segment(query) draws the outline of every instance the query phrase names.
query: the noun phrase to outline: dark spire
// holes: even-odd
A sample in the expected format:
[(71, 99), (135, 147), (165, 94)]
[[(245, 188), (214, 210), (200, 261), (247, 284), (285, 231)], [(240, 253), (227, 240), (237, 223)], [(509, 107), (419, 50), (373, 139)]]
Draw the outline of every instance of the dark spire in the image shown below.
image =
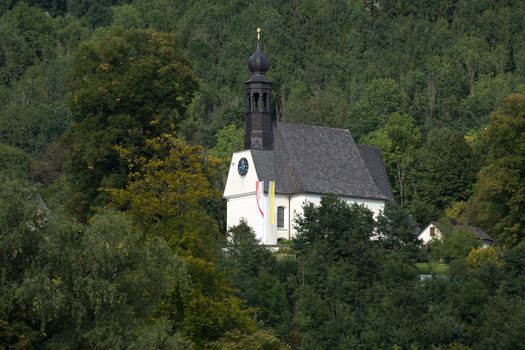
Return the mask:
[(266, 78), (265, 73), (270, 69), (270, 63), (260, 48), (260, 28), (257, 28), (257, 39), (256, 50), (250, 57), (248, 61), (248, 66), (253, 75), (245, 83), (246, 90), (245, 107), (246, 124), (245, 129), (245, 149), (272, 149), (273, 145), (273, 136), (271, 112), (271, 82)]
[(255, 52), (251, 55), (248, 61), (248, 66), (250, 70), (253, 74), (264, 74), (268, 71), (270, 67), (270, 63), (260, 48), (260, 41), (258, 38)]

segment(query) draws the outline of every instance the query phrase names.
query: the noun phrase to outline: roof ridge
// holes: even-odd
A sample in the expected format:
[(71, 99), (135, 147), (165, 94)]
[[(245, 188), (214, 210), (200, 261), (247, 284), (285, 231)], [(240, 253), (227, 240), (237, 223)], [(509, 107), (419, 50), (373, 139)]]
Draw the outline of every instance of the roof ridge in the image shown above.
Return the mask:
[(301, 126), (312, 127), (325, 129), (329, 129), (338, 130), (350, 133), (351, 134), (350, 130), (345, 128), (340, 128), (325, 126), (323, 126), (312, 124), (299, 123), (282, 121), (277, 121), (278, 124), (296, 125)]

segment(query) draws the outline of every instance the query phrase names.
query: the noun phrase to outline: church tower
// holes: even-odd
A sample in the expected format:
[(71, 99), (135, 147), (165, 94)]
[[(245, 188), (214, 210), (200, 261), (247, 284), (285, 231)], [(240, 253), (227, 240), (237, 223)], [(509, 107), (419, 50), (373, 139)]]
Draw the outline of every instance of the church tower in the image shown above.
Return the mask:
[(273, 139), (271, 105), (271, 82), (266, 78), (265, 73), (270, 69), (270, 63), (261, 50), (260, 45), (260, 27), (257, 30), (257, 39), (256, 50), (250, 57), (248, 61), (248, 66), (252, 74), (249, 80), (245, 82), (246, 93), (245, 98), (245, 126), (244, 149), (271, 150), (273, 146)]

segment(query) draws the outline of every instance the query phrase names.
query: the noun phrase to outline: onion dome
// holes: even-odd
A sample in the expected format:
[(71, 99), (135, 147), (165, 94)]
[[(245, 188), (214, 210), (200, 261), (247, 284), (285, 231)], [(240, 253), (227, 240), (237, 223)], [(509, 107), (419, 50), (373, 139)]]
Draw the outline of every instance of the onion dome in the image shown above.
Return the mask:
[(270, 67), (270, 63), (269, 61), (260, 48), (260, 30), (258, 27), (258, 36), (256, 48), (255, 52), (251, 55), (248, 61), (248, 66), (253, 74), (259, 73), (260, 74), (264, 74), (268, 71)]

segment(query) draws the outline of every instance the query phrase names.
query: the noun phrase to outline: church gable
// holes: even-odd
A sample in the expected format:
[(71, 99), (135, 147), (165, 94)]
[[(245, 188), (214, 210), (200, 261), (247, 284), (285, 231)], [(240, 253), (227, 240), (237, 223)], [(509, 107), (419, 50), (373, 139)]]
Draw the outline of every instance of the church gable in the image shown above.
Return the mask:
[[(231, 160), (224, 192), (223, 196), (227, 198), (230, 197), (241, 196), (252, 193), (255, 193), (255, 184), (258, 180), (258, 175), (253, 159), (252, 154), (250, 150), (243, 151), (234, 153)], [(244, 174), (244, 169), (239, 170), (239, 164), (243, 158), (248, 166)]]

